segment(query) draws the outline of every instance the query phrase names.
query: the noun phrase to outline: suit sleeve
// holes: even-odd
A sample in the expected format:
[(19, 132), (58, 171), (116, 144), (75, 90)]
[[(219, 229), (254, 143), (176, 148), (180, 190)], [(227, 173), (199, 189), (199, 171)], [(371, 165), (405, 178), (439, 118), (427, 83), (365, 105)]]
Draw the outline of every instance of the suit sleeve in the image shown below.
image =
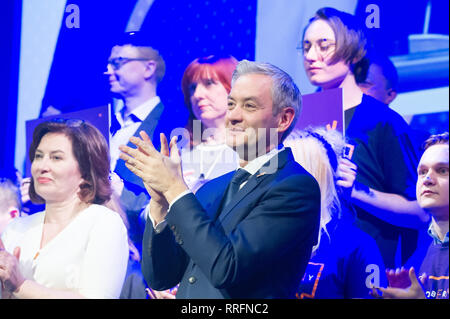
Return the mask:
[(147, 218), (143, 239), (142, 258), (142, 272), (147, 283), (150, 287), (156, 290), (165, 290), (173, 287), (179, 283), (186, 268), (188, 261), (188, 257), (176, 241), (171, 230), (166, 226), (158, 235), (154, 230), (151, 219)]
[(294, 174), (280, 181), (275, 181), (246, 206), (246, 215), (231, 232), (226, 233), (220, 224), (213, 221), (209, 218), (201, 205), (194, 195), (187, 195), (174, 204), (167, 217), (167, 221), (174, 233), (180, 240), (180, 246), (200, 268), (215, 288), (228, 288), (243, 282), (263, 271), (267, 271), (275, 263), (283, 259), (290, 260), (292, 253), (296, 256), (303, 254), (307, 264), (312, 246), (317, 238), (320, 206), (320, 191), (316, 181), (309, 175)]

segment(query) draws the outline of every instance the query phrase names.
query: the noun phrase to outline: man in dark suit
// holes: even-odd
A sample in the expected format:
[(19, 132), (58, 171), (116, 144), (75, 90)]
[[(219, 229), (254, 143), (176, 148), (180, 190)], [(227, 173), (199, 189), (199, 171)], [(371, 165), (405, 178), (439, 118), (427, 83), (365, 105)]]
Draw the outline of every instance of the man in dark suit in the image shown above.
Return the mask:
[(130, 172), (124, 165), (123, 161), (118, 161), (119, 152), (118, 145), (126, 144), (131, 136), (138, 136), (138, 132), (144, 131), (152, 138), (156, 135), (155, 146), (158, 147), (159, 141), (159, 134), (162, 132), (168, 136), (177, 125), (176, 118), (168, 113), (157, 94), (157, 87), (164, 77), (165, 71), (165, 62), (157, 50), (150, 46), (148, 36), (138, 32), (128, 32), (118, 39), (112, 48), (105, 73), (108, 77), (111, 92), (118, 100), (116, 111), (111, 113), (111, 136), (110, 140), (111, 170), (117, 174), (123, 182), (124, 187), (120, 194), (120, 201), (124, 208), (130, 223), (130, 235), (133, 241), (140, 245), (145, 224), (140, 222), (140, 214), (149, 202), (149, 196), (140, 178)]
[(138, 149), (122, 146), (120, 158), (126, 161), (126, 166), (143, 180), (152, 197), (144, 236), (142, 269), (147, 282), (155, 290), (165, 290), (180, 283), (176, 298), (294, 298), (296, 289), (301, 280), (317, 237), (320, 206), (320, 189), (314, 178), (296, 163), (289, 148), (284, 148), (281, 142), (293, 128), (301, 106), (300, 92), (290, 77), (285, 72), (270, 64), (245, 61), (239, 63), (233, 76), (232, 87), (228, 100), (228, 109), (226, 117), (227, 133), (227, 144), (238, 152), (241, 162), (240, 169), (208, 182), (195, 195), (190, 192), (182, 179), (178, 150), (174, 139), (167, 147), (167, 142), (162, 136), (161, 153), (157, 152), (146, 135), (142, 134), (142, 139), (131, 139)]
[[(149, 203), (150, 197), (143, 184), (142, 180), (128, 170), (125, 166), (123, 161), (118, 161), (119, 151), (119, 145), (128, 143), (130, 136), (138, 136), (138, 132), (145, 131), (151, 138), (156, 137), (154, 141), (155, 147), (159, 148), (159, 134), (163, 133), (168, 136), (174, 128), (184, 126), (181, 118), (177, 116), (173, 109), (169, 111), (163, 104), (157, 93), (157, 89), (165, 74), (165, 62), (159, 52), (150, 45), (149, 36), (138, 32), (128, 32), (119, 37), (111, 50), (105, 74), (108, 78), (111, 92), (117, 101), (115, 111), (111, 109), (111, 130), (110, 143), (111, 169), (113, 173), (113, 185), (118, 185), (115, 189), (128, 220), (129, 226), (128, 232), (130, 238), (140, 252), (144, 229), (145, 221), (142, 217), (144, 209)], [(145, 298), (145, 284), (140, 271), (140, 265), (136, 262), (129, 265), (129, 272), (120, 298)]]

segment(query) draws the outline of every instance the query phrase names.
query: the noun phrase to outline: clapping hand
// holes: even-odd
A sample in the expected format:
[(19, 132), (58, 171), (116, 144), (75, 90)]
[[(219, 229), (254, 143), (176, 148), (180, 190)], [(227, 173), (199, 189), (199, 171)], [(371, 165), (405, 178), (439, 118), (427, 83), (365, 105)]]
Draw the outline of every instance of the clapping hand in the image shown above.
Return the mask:
[(164, 134), (160, 134), (161, 146), (161, 153), (156, 150), (147, 134), (143, 130), (140, 133), (141, 138), (134, 137), (130, 138), (130, 142), (137, 146), (136, 150), (122, 144), (119, 148), (122, 152), (119, 157), (126, 162), (125, 164), (127, 168), (142, 179), (144, 184), (152, 199), (157, 201), (162, 204), (167, 204), (184, 191), (188, 189), (182, 177), (181, 163), (181, 159), (176, 142), (176, 137), (173, 138), (169, 145)]
[(179, 284), (173, 288), (165, 290), (166, 291), (157, 291), (150, 288), (146, 288), (147, 295), (148, 295), (150, 299), (175, 299)]
[(6, 251), (2, 241), (0, 238), (0, 280), (3, 291), (1, 292), (6, 295), (14, 292), (18, 290), (25, 280), (21, 273), (19, 269), (20, 247), (16, 247), (12, 255)]
[[(426, 280), (426, 276), (422, 276), (420, 280), (416, 277), (415, 271), (412, 266), (408, 271), (404, 270), (405, 271), (387, 272), (389, 281), (389, 287), (385, 288), (372, 288), (371, 295), (376, 298), (389, 299), (424, 299), (426, 298), (423, 286)], [(408, 279), (405, 279), (405, 274), (408, 274)], [(405, 287), (409, 282), (409, 286)]]
[(389, 286), (389, 287), (406, 289), (407, 288), (411, 285), (411, 281), (409, 277), (409, 270), (407, 270), (402, 267), (401, 269), (397, 268), (395, 271), (392, 269), (386, 269), (386, 274), (388, 280)]

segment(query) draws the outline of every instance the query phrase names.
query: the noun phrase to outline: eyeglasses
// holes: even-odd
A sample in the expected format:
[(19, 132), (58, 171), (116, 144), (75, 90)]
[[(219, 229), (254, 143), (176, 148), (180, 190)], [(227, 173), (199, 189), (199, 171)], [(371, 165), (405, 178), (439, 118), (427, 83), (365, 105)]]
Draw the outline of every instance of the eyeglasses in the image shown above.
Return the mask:
[(312, 42), (305, 40), (302, 45), (296, 48), (302, 53), (302, 54), (306, 56), (310, 50), (313, 45), (316, 49), (316, 53), (320, 54), (323, 57), (327, 56), (333, 51), (331, 50), (335, 48), (336, 44), (334, 41), (324, 38), (325, 39), (320, 39), (312, 43)]
[(147, 61), (150, 59), (146, 58), (131, 58), (121, 57), (117, 57), (108, 60), (108, 64), (111, 65), (114, 70), (118, 70), (119, 69), (125, 64), (132, 61)]

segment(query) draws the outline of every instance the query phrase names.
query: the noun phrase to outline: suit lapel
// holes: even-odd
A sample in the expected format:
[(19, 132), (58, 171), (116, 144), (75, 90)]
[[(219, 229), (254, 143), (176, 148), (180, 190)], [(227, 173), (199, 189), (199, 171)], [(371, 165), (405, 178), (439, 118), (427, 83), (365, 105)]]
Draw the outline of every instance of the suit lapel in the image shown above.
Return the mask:
[(257, 173), (256, 175), (251, 176), (247, 182), (239, 191), (236, 195), (227, 206), (223, 207), (220, 213), (219, 218), (219, 219), (222, 223), (231, 212), (232, 212), (233, 208), (255, 189), (263, 180), (269, 176), (269, 174), (259, 177), (257, 177)]
[(214, 197), (211, 201), (206, 204), (205, 208), (208, 214), (212, 219), (216, 220), (220, 212), (221, 206), (224, 199), (223, 197), (227, 190), (230, 182), (233, 175), (233, 171), (220, 177), (221, 181), (217, 183), (218, 184), (214, 187), (214, 191), (208, 193), (217, 194), (222, 194), (218, 196), (214, 196)]
[[(152, 111), (144, 120), (138, 128), (133, 136), (140, 137), (139, 132), (143, 130), (149, 135), (156, 149), (159, 149), (160, 142), (159, 137), (153, 136), (156, 127), (159, 121), (164, 108), (163, 104), (159, 103)], [(126, 166), (124, 161), (119, 159), (116, 166), (115, 171), (121, 177), (128, 182), (136, 185), (144, 189), (144, 186), (141, 178), (130, 172)], [(126, 145), (132, 148), (136, 148), (136, 146), (129, 141)]]
[[(151, 139), (154, 146), (159, 151), (160, 140), (159, 136), (155, 136), (154, 133), (159, 122), (163, 111), (164, 111), (164, 107), (162, 103), (159, 103), (152, 111), (142, 123), (136, 131), (134, 135), (136, 137), (140, 137), (139, 132), (143, 130), (148, 134)], [(130, 141), (127, 145), (131, 147), (136, 147)]]
[(285, 165), (289, 158), (289, 154), (292, 158), (292, 154), (289, 148), (285, 150), (276, 155), (270, 160), (265, 164), (264, 164), (258, 172), (251, 176), (247, 182), (240, 190), (229, 204), (225, 207), (223, 207), (220, 213), (219, 220), (223, 223), (227, 217), (240, 202), (245, 198), (259, 185), (264, 181), (274, 175), (281, 168)]

